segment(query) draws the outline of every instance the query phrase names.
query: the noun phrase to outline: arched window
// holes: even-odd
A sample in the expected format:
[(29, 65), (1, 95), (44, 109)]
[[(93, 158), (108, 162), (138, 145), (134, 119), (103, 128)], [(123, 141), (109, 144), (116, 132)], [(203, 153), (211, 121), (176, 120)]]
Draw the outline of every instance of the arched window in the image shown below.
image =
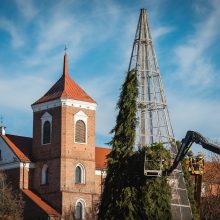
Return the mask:
[(44, 164), (42, 169), (41, 172), (41, 185), (43, 185), (48, 184), (48, 166), (45, 164)]
[(43, 144), (47, 144), (51, 142), (51, 125), (49, 121), (45, 121), (43, 127)]
[(86, 205), (84, 200), (83, 199), (79, 199), (76, 201), (75, 208), (75, 218), (78, 219), (85, 219), (85, 211)]
[(77, 165), (75, 172), (75, 183), (81, 183), (82, 179), (82, 171), (80, 167), (78, 166)]
[(86, 126), (84, 122), (85, 121), (79, 120), (78, 120), (75, 125), (75, 142), (82, 143), (86, 143)]
[(76, 219), (83, 219), (83, 206), (81, 202), (78, 202), (76, 205), (76, 211), (75, 209), (76, 215)]
[(45, 112), (41, 117), (41, 144), (50, 144), (52, 139), (52, 115), (51, 115), (47, 112)]
[(85, 182), (85, 169), (83, 165), (82, 164), (78, 164), (75, 169), (75, 183), (82, 184), (86, 183)]

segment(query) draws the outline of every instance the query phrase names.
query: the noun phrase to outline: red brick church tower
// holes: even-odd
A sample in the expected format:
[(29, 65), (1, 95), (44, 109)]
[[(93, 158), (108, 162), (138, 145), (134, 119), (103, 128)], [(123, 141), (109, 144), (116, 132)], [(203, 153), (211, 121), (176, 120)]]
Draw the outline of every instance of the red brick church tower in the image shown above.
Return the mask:
[(106, 174), (106, 155), (110, 153), (110, 149), (95, 146), (95, 126), (96, 102), (75, 82), (71, 78), (68, 72), (67, 54), (64, 55), (63, 73), (59, 80), (51, 87), (47, 93), (32, 105), (33, 113), (33, 138), (15, 135), (6, 133), (4, 125), (0, 125), (0, 171), (3, 170), (14, 187), (21, 190), (25, 203), (23, 214), (25, 220), (44, 219), (56, 220), (61, 218), (70, 208), (73, 211), (76, 219), (88, 219), (86, 214), (94, 213), (94, 206), (99, 200), (102, 189), (102, 184)]
[(75, 207), (75, 211), (78, 218), (85, 218), (85, 210), (92, 209), (94, 200), (96, 196), (95, 181), (95, 125), (96, 103), (83, 89), (72, 80), (68, 72), (68, 65), (67, 54), (65, 53), (64, 58), (63, 73), (60, 79), (51, 87), (47, 93), (32, 105), (33, 113), (33, 132), (32, 159), (35, 164), (35, 168), (30, 173), (30, 188), (44, 200), (50, 204), (59, 212), (62, 213), (71, 206)]

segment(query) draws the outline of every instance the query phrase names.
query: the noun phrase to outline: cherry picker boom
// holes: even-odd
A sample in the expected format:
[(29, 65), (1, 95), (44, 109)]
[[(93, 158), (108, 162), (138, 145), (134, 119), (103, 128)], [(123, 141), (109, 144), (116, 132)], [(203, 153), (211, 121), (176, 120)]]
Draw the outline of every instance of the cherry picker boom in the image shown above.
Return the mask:
[(152, 169), (151, 165), (150, 164), (155, 161), (150, 161), (146, 159), (148, 155), (146, 153), (145, 158), (144, 171), (144, 175), (148, 177), (160, 177), (166, 175), (171, 175), (171, 174), (178, 166), (178, 165), (184, 158), (191, 147), (193, 143), (199, 144), (200, 145), (207, 150), (217, 154), (220, 154), (220, 147), (212, 143), (211, 143), (204, 137), (199, 133), (195, 131), (187, 131), (185, 138), (182, 139), (181, 144), (181, 145), (175, 158), (170, 168), (165, 169), (164, 167), (163, 169), (163, 162), (166, 161), (166, 158), (161, 158), (158, 165), (159, 169)]
[(194, 131), (187, 131), (186, 135), (184, 139), (182, 139), (181, 147), (180, 147), (176, 157), (171, 167), (167, 172), (168, 175), (174, 171), (177, 167), (180, 161), (182, 161), (191, 147), (193, 143), (199, 144), (200, 145), (205, 149), (217, 154), (220, 154), (220, 147), (212, 143), (211, 143), (204, 137), (199, 133)]

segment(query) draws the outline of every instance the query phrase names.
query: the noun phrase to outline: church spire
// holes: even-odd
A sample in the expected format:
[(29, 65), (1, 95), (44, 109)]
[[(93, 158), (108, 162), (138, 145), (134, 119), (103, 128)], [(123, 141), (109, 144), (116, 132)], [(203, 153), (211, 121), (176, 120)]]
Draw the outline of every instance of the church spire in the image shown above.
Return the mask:
[(68, 57), (66, 51), (67, 48), (65, 46), (65, 51), (63, 65), (63, 73), (59, 80), (51, 87), (47, 93), (34, 103), (33, 102), (32, 106), (54, 100), (62, 98), (66, 98), (74, 100), (84, 101), (85, 102), (96, 103), (77, 83), (73, 80), (71, 78), (68, 71)]
[(65, 50), (64, 58), (63, 69), (63, 73), (64, 77), (68, 76), (68, 57), (66, 52)]

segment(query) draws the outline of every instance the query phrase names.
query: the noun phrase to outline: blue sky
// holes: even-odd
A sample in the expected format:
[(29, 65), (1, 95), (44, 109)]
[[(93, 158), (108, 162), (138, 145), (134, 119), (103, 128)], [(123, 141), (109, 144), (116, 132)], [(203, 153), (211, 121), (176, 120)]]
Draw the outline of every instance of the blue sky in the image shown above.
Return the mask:
[(220, 13), (220, 3), (216, 0), (177, 0), (121, 1), (117, 0), (113, 1), (91, 1), (70, 0), (54, 1), (12, 0), (8, 1), (2, 0), (0, 4), (0, 113), (4, 118), (4, 123), (7, 127), (7, 132), (20, 135), (32, 136), (32, 111), (30, 105), (45, 93), (49, 88), (60, 76), (62, 72), (63, 57), (65, 43), (68, 47), (69, 65), (69, 71), (73, 79), (83, 87), (98, 103), (97, 115), (96, 140), (98, 146), (102, 146), (110, 140), (109, 132), (115, 124), (115, 118), (116, 114), (115, 107), (128, 65), (139, 15), (140, 8), (147, 8), (155, 48), (165, 92), (167, 99), (174, 132), (177, 139), (181, 139), (189, 129), (199, 131), (206, 136), (215, 140), (220, 140), (220, 64), (219, 60), (220, 52), (220, 31), (219, 27)]

